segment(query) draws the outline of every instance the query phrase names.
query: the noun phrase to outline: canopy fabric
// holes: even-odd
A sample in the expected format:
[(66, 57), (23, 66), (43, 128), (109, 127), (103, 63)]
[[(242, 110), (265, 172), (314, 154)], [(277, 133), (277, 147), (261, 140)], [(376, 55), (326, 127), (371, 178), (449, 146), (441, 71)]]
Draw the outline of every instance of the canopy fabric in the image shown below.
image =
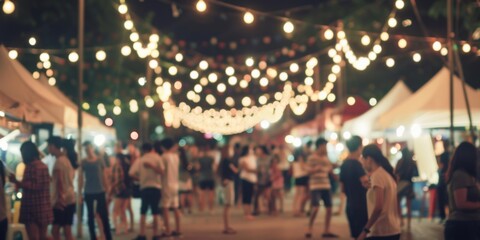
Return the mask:
[(371, 135), (374, 128), (375, 123), (378, 119), (381, 116), (390, 109), (392, 108), (412, 95), (412, 93), (403, 81), (398, 81), (386, 95), (378, 102), (376, 106), (371, 109), (358, 117), (345, 122), (342, 129), (345, 132), (349, 132), (354, 135), (358, 135), (362, 137), (367, 137)]
[[(449, 85), (450, 73), (449, 69), (443, 67), (432, 79), (405, 101), (399, 104), (394, 108), (385, 113), (378, 121), (376, 125), (381, 129), (389, 129), (396, 128), (400, 126), (410, 126), (417, 124), (423, 128), (442, 128), (450, 126), (450, 110)], [(462, 81), (458, 77), (454, 75), (453, 83), (454, 87), (454, 123), (455, 127), (468, 126), (469, 123), (466, 105), (462, 88)], [(472, 114), (472, 118), (474, 126), (479, 124), (480, 116), (480, 92), (467, 85), (466, 90)]]

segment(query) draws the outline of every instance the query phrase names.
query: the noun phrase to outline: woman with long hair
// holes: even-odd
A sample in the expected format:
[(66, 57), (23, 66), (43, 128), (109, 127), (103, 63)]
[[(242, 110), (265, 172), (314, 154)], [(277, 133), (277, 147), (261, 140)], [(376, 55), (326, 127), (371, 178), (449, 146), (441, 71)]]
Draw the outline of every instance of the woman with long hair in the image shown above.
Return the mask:
[[(410, 228), (411, 224), (411, 202), (415, 195), (413, 189), (413, 183), (412, 178), (417, 175), (418, 170), (417, 169), (416, 163), (413, 159), (413, 155), (408, 148), (404, 148), (400, 151), (402, 152), (402, 157), (397, 164), (395, 168), (395, 174), (397, 178), (398, 184), (397, 192), (398, 206), (399, 215), (402, 216), (401, 211), (401, 205), (400, 203), (402, 198), (404, 197), (406, 198), (407, 216), (407, 227)], [(401, 218), (401, 225), (403, 225), (403, 218)]]
[(24, 173), (24, 177), (22, 181), (17, 180), (14, 175), (10, 175), (9, 178), (10, 182), (14, 183), (17, 187), (22, 189), (23, 196), (21, 201), (20, 216), (20, 222), (25, 224), (29, 239), (37, 240), (47, 240), (47, 228), (53, 219), (53, 210), (50, 201), (50, 178), (48, 168), (40, 159), (40, 154), (35, 144), (28, 140), (21, 145), (20, 150), (23, 160), (26, 166)]
[(462, 142), (455, 151), (447, 172), (447, 185), (448, 199), (450, 212), (447, 221), (445, 225), (444, 236), (446, 240), (459, 239), (480, 239), (480, 192), (476, 182), (477, 170), (477, 150), (473, 144), (466, 142)]
[(397, 193), (396, 178), (393, 167), (390, 164), (388, 160), (382, 153), (378, 146), (371, 144), (364, 147), (362, 154), (364, 159), (365, 167), (370, 176), (370, 181), (367, 193), (367, 206), (369, 217), (368, 221), (365, 226), (363, 231), (357, 239), (364, 240), (368, 235), (368, 239), (396, 240), (400, 239), (400, 218), (397, 209)]
[(223, 148), (221, 153), (222, 157), (220, 164), (220, 175), (223, 188), (224, 196), (224, 208), (223, 215), (224, 227), (223, 234), (234, 234), (237, 232), (229, 225), (230, 219), (230, 208), (234, 206), (235, 202), (234, 181), (235, 176), (238, 174), (238, 169), (234, 161), (229, 155), (229, 151), (228, 145)]
[(241, 183), (242, 185), (242, 202), (244, 211), (244, 215), (247, 220), (253, 220), (254, 218), (252, 215), (252, 203), (254, 191), (255, 184), (257, 183), (257, 160), (255, 156), (251, 152), (249, 146), (244, 146), (242, 149), (239, 161)]

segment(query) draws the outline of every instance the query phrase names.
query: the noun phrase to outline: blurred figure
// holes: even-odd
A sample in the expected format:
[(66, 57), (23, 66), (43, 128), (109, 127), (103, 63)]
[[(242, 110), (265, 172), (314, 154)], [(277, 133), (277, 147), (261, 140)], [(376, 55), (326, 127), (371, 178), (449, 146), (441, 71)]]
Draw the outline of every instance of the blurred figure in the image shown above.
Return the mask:
[[(234, 186), (235, 200), (235, 204), (239, 204), (238, 203), (241, 196), (241, 180), (239, 174), (235, 174), (234, 179)], [(238, 167), (239, 165), (239, 161), (241, 153), (242, 147), (240, 143), (235, 143), (233, 148), (233, 152), (232, 161), (234, 164), (234, 165)]]
[(53, 239), (58, 240), (60, 239), (60, 231), (62, 227), (64, 231), (65, 239), (69, 240), (73, 240), (72, 228), (74, 213), (75, 215), (76, 203), (75, 195), (73, 183), (75, 172), (71, 164), (62, 151), (62, 144), (63, 140), (59, 137), (53, 136), (47, 140), (48, 144), (48, 152), (55, 157), (56, 160), (53, 169), (51, 189), (51, 200), (53, 208), (54, 217), (52, 231)]
[(439, 180), (437, 186), (437, 191), (436, 193), (438, 209), (439, 210), (440, 222), (443, 223), (446, 219), (446, 213), (445, 209), (448, 204), (447, 188), (446, 177), (450, 159), (450, 144), (448, 140), (443, 140), (444, 152), (439, 156), (439, 160), (438, 164), (439, 168), (438, 170)]
[[(290, 167), (290, 164), (288, 160), (288, 157), (290, 153), (288, 150), (285, 146), (285, 145), (281, 144), (277, 149), (276, 147), (274, 154), (277, 154), (280, 160), (280, 168), (281, 168), (284, 180), (284, 188), (285, 192), (289, 193), (291, 188), (291, 175), (289, 171)], [(282, 192), (281, 208), (280, 211), (283, 212), (283, 204), (284, 192)]]
[(7, 208), (9, 212), (10, 210), (10, 206), (7, 207), (5, 190), (6, 178), (7, 174), (6, 173), (6, 168), (4, 164), (3, 160), (0, 159), (0, 240), (6, 240), (8, 228), (8, 219)]
[(190, 215), (192, 213), (193, 197), (193, 183), (191, 173), (193, 167), (190, 163), (185, 148), (180, 148), (179, 151), (180, 166), (179, 173), (179, 185), (180, 203), (180, 207), (183, 212), (187, 208)]
[[(139, 234), (136, 239), (139, 240), (146, 240), (146, 213), (150, 210), (153, 217), (153, 235), (155, 239), (160, 237), (158, 228), (159, 224), (160, 206), (162, 183), (161, 175), (163, 175), (165, 167), (164, 167), (162, 159), (157, 152), (155, 152), (151, 143), (144, 143), (141, 148), (142, 156), (135, 161), (139, 161), (130, 169), (129, 174), (131, 177), (138, 180), (140, 185), (141, 205), (140, 213), (141, 213)], [(167, 238), (169, 235), (164, 234)]]
[(220, 168), (221, 178), (224, 194), (225, 205), (223, 215), (224, 227), (223, 234), (234, 234), (237, 232), (232, 228), (230, 227), (229, 220), (229, 213), (230, 209), (235, 203), (235, 198), (234, 181), (235, 177), (238, 173), (238, 168), (233, 159), (229, 157), (228, 151), (228, 147), (224, 147), (222, 154), (222, 160), (220, 164)]
[(310, 217), (308, 230), (305, 235), (308, 239), (312, 237), (313, 226), (318, 212), (321, 200), (323, 200), (326, 209), (325, 220), (325, 227), (324, 232), (322, 235), (323, 238), (337, 238), (338, 236), (330, 231), (330, 225), (332, 214), (332, 196), (329, 175), (333, 168), (327, 154), (327, 141), (323, 138), (318, 138), (315, 144), (316, 150), (308, 157), (307, 162), (308, 169), (310, 176), (309, 181), (309, 185), (312, 209)]
[(109, 195), (114, 197), (114, 210), (113, 217), (115, 229), (117, 234), (126, 233), (128, 229), (126, 213), (129, 203), (131, 196), (132, 180), (128, 173), (130, 169), (130, 164), (127, 157), (122, 152), (121, 144), (117, 144), (115, 152), (115, 162), (112, 168), (111, 183), (112, 187), (111, 187)]
[(239, 161), (240, 171), (241, 169), (240, 175), (242, 187), (242, 202), (244, 211), (244, 215), (247, 220), (253, 220), (254, 218), (252, 214), (252, 203), (254, 191), (255, 184), (257, 183), (257, 160), (255, 156), (250, 152), (250, 147), (245, 145), (242, 149)]
[(210, 213), (213, 211), (215, 196), (214, 192), (215, 188), (215, 176), (216, 166), (214, 157), (210, 153), (209, 155), (210, 150), (210, 146), (207, 144), (205, 144), (197, 159), (196, 168), (199, 172), (199, 181), (200, 195), (199, 199), (200, 203), (200, 211), (203, 211), (206, 204)]
[(106, 181), (106, 177), (104, 173), (104, 161), (96, 155), (93, 145), (88, 141), (83, 144), (84, 145), (87, 157), (81, 162), (80, 169), (79, 179), (80, 184), (79, 189), (84, 192), (84, 198), (87, 209), (89, 233), (92, 240), (96, 240), (97, 238), (95, 230), (95, 220), (97, 214), (100, 217), (102, 226), (98, 226), (103, 236), (108, 240), (112, 239), (109, 219), (106, 195), (107, 189), (105, 185)]
[(370, 181), (367, 193), (367, 205), (369, 216), (368, 222), (366, 224), (363, 231), (357, 239), (362, 240), (366, 238), (371, 239), (399, 240), (401, 231), (400, 226), (400, 218), (397, 207), (397, 194), (396, 177), (393, 168), (386, 157), (382, 153), (380, 149), (375, 144), (371, 144), (364, 147), (362, 153), (365, 163), (365, 168), (370, 175)]
[(271, 185), (270, 172), (270, 168), (271, 156), (269, 156), (269, 152), (267, 147), (262, 145), (255, 147), (255, 153), (257, 160), (257, 165), (258, 170), (257, 175), (257, 187), (255, 192), (254, 201), (254, 210), (253, 215), (259, 215), (261, 211), (262, 199), (264, 203), (263, 206), (268, 206), (270, 195)]
[(310, 143), (305, 144), (301, 150), (297, 150), (294, 154), (294, 161), (291, 165), (292, 170), (292, 174), (294, 178), (295, 183), (294, 190), (295, 188), (295, 193), (294, 197), (292, 211), (293, 209), (293, 215), (296, 217), (303, 215), (304, 211), (305, 205), (308, 199), (308, 182), (309, 178), (307, 169), (306, 164), (306, 160), (308, 156), (311, 152), (310, 147), (311, 141)]
[[(162, 156), (163, 164), (165, 168), (164, 174), (162, 176), (162, 181), (163, 185), (162, 190), (162, 196), (161, 205), (163, 209), (163, 213), (165, 229), (165, 236), (172, 236), (177, 237), (182, 235), (180, 228), (180, 220), (179, 201), (179, 197), (178, 193), (179, 189), (179, 166), (180, 162), (177, 151), (177, 146), (173, 140), (169, 138), (161, 140)], [(171, 231), (170, 227), (169, 214), (169, 209), (173, 209), (174, 213), (175, 225), (175, 231)]]
[(446, 177), (448, 188), (449, 207), (450, 211), (445, 227), (444, 234), (445, 240), (462, 239), (480, 239), (480, 192), (476, 180), (477, 172), (477, 150), (473, 144), (466, 142), (462, 142), (455, 151), (448, 170)]
[[(281, 209), (283, 200), (283, 194), (282, 194), (284, 186), (284, 181), (282, 171), (280, 167), (280, 159), (278, 155), (273, 155), (273, 158), (271, 159), (270, 170), (269, 168), (270, 175), (270, 179), (272, 183), (272, 191), (270, 203), (270, 212), (274, 215), (278, 214), (278, 209)], [(277, 202), (279, 203), (279, 207), (277, 209)]]
[(50, 178), (47, 166), (40, 161), (40, 154), (37, 148), (33, 142), (27, 141), (21, 145), (20, 150), (23, 161), (26, 166), (23, 179), (22, 181), (18, 181), (13, 174), (9, 176), (10, 182), (14, 183), (17, 187), (22, 189), (23, 196), (21, 201), (20, 216), (20, 222), (25, 224), (29, 240), (47, 240), (47, 228), (53, 219), (53, 212), (50, 197)]
[(411, 203), (415, 196), (413, 188), (413, 183), (412, 178), (418, 175), (416, 163), (413, 159), (413, 155), (407, 148), (403, 148), (401, 152), (402, 152), (402, 158), (398, 162), (395, 169), (395, 174), (397, 178), (397, 188), (398, 192), (397, 194), (398, 204), (398, 208), (399, 214), (401, 218), (401, 227), (404, 223), (402, 216), (401, 201), (404, 196), (406, 198), (407, 216), (407, 226), (409, 230), (411, 226)]
[[(131, 193), (132, 197), (128, 199), (127, 208), (127, 213), (128, 211), (130, 217), (130, 221), (129, 232), (133, 232), (134, 230), (134, 222), (135, 222), (133, 210), (131, 202), (132, 202), (132, 198), (140, 198), (140, 187), (138, 182), (133, 179), (131, 179)], [(133, 143), (129, 143), (127, 146), (127, 159), (130, 165), (130, 168), (132, 168), (135, 162), (139, 157), (140, 159), (140, 153), (139, 151)]]
[(362, 139), (358, 136), (353, 136), (345, 143), (349, 152), (347, 157), (343, 162), (341, 166), (340, 173), (341, 188), (343, 193), (346, 195), (346, 213), (352, 238), (356, 239), (362, 232), (368, 220), (368, 216), (366, 195), (368, 186), (368, 177), (360, 161), (363, 148), (362, 143)]

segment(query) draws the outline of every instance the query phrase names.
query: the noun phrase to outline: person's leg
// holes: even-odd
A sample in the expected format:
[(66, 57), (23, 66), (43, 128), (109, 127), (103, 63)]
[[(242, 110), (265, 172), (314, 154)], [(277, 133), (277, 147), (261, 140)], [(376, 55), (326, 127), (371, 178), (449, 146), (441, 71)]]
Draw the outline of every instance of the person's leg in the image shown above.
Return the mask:
[(407, 228), (410, 229), (411, 225), (411, 203), (412, 199), (409, 197), (407, 197), (407, 203), (406, 201), (407, 205)]
[(299, 212), (303, 214), (305, 213), (305, 208), (307, 201), (308, 203), (309, 195), (308, 188), (305, 186), (301, 186), (301, 191), (302, 193), (300, 207)]
[(285, 191), (282, 189), (280, 189), (278, 194), (279, 194), (278, 198), (279, 198), (280, 205), (279, 209), (280, 207), (280, 212), (283, 213), (284, 211), (284, 201)]
[(109, 220), (108, 209), (107, 202), (105, 197), (105, 193), (99, 193), (97, 197), (97, 208), (96, 210), (100, 217), (103, 227), (103, 232), (106, 240), (112, 240), (111, 231)]
[(87, 219), (90, 237), (90, 239), (95, 240), (96, 240), (95, 223), (95, 219), (94, 202), (94, 198), (92, 194), (85, 194), (84, 200), (87, 208)]
[(8, 228), (8, 218), (5, 219), (1, 221), (0, 222), (0, 240), (6, 240), (7, 236)]
[(52, 227), (52, 239), (55, 240), (60, 240), (60, 226), (56, 224), (55, 223)]
[(319, 206), (313, 206), (311, 210), (310, 218), (309, 219), (309, 223), (308, 227), (307, 234), (311, 234), (313, 231), (313, 225), (314, 223), (318, 212)]
[(326, 207), (325, 224), (325, 233), (330, 233), (330, 226), (332, 215), (332, 207)]
[(113, 225), (114, 229), (115, 227), (116, 234), (120, 234), (121, 230), (123, 227), (121, 224), (120, 218), (121, 204), (121, 199), (119, 198), (114, 198), (113, 202), (114, 206), (112, 215)]
[(127, 203), (126, 202), (128, 211), (130, 218), (130, 222), (129, 222), (130, 224), (129, 231), (133, 231), (134, 229), (134, 215), (132, 206), (131, 201), (132, 203), (132, 198), (128, 198)]
[(214, 188), (207, 190), (208, 196), (208, 203), (209, 211), (212, 212), (214, 207), (215, 197), (215, 192)]
[(127, 224), (127, 218), (126, 214), (128, 206), (128, 203), (129, 199), (121, 199), (120, 212), (120, 223), (123, 229), (122, 232), (127, 232), (128, 225)]
[(74, 239), (72, 231), (72, 227), (71, 225), (67, 225), (63, 227), (64, 231), (64, 235), (66, 240), (72, 240)]
[[(153, 217), (153, 235), (154, 237), (159, 235), (159, 219), (161, 212), (160, 206), (161, 194), (161, 190), (159, 189), (152, 189), (151, 193), (149, 195), (150, 201), (151, 199), (150, 205)], [(164, 223), (168, 231), (168, 220)]]
[(39, 233), (39, 239), (42, 240), (47, 240), (49, 239), (47, 235), (48, 229), (48, 224), (40, 224), (42, 225), (38, 225)]
[(161, 210), (163, 210), (163, 218), (165, 229), (165, 233), (168, 235), (172, 234), (171, 233), (170, 225), (169, 220), (169, 209), (166, 207), (165, 207)]
[(322, 190), (321, 193), (321, 198), (323, 199), (325, 207), (326, 207), (325, 224), (324, 234), (329, 234), (331, 235), (330, 227), (332, 215), (332, 194), (330, 190)]
[(141, 215), (140, 220), (139, 238), (145, 238), (146, 234), (146, 215), (150, 206), (150, 203), (151, 199), (149, 196), (149, 189), (142, 189), (140, 193), (141, 201), (141, 206), (140, 211)]
[(176, 230), (177, 233), (181, 233), (180, 216), (181, 218), (180, 213), (180, 212), (178, 208), (174, 208), (174, 216), (175, 220)]
[(33, 223), (29, 223), (25, 224), (27, 232), (28, 238), (31, 240), (39, 240), (40, 238), (39, 226), (37, 224)]
[(446, 218), (445, 206), (447, 205), (446, 192), (446, 187), (445, 187), (442, 185), (437, 187), (437, 194), (436, 194), (439, 213), (439, 218), (440, 216), (441, 221), (445, 220)]
[(296, 185), (294, 187), (294, 197), (292, 207), (292, 211), (294, 216), (298, 216), (299, 214), (300, 206), (301, 202), (301, 193), (300, 186)]
[(229, 217), (228, 219), (229, 212), (229, 208), (230, 208), (228, 204), (226, 204), (224, 208), (223, 215), (224, 227), (224, 231), (227, 231), (229, 228)]

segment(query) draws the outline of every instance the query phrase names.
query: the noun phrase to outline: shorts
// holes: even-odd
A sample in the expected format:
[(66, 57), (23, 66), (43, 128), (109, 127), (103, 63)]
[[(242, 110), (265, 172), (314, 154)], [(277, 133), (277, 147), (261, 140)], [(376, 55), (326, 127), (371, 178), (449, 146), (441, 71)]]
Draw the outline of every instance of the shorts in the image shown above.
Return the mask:
[(203, 180), (199, 182), (199, 186), (201, 190), (214, 190), (215, 188), (215, 184), (214, 180)]
[(235, 183), (231, 180), (226, 180), (224, 181), (228, 183), (224, 186), (224, 202), (226, 206), (233, 206), (235, 201), (234, 184)]
[(169, 190), (171, 191), (164, 190), (166, 191), (162, 191), (161, 207), (164, 208), (178, 208), (179, 206), (179, 196), (178, 191), (174, 190), (174, 191)]
[(76, 204), (72, 204), (67, 206), (63, 209), (62, 210), (53, 208), (54, 221), (53, 219), (53, 225), (66, 226), (70, 226), (73, 224), (73, 220), (76, 209)]
[(307, 187), (309, 182), (309, 178), (308, 176), (304, 176), (304, 177), (295, 178), (295, 186), (303, 186)]
[(116, 198), (123, 199), (129, 199), (132, 195), (131, 191), (129, 189), (125, 189), (119, 193), (115, 195)]
[(141, 215), (146, 215), (146, 214), (150, 208), (152, 215), (158, 215), (160, 214), (160, 210), (159, 205), (161, 197), (161, 189), (155, 188), (145, 188), (140, 190), (141, 206)]
[(242, 179), (241, 185), (242, 187), (242, 203), (245, 204), (251, 204), (252, 202), (253, 195), (254, 191), (254, 183), (252, 183), (246, 180)]
[(332, 200), (331, 191), (329, 190), (320, 190), (316, 189), (318, 190), (312, 190), (310, 191), (311, 201), (311, 205), (314, 207), (319, 207), (320, 205), (320, 200), (323, 200), (325, 207), (330, 208), (328, 207), (332, 207)]

